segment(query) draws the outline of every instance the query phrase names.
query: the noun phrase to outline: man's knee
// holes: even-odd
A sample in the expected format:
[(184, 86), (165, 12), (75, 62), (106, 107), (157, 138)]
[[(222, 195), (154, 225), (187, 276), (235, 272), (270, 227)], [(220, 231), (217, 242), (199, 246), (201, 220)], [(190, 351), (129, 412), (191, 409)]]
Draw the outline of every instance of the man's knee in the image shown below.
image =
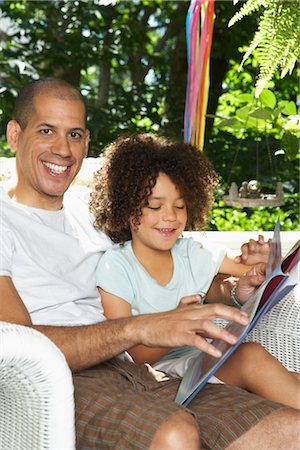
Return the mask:
[(183, 411), (179, 411), (173, 415), (161, 425), (160, 429), (156, 433), (153, 441), (150, 447), (150, 450), (155, 450), (162, 449), (167, 450), (171, 449), (174, 450), (181, 449), (198, 450), (201, 448), (200, 443), (200, 432), (196, 421), (192, 415)]

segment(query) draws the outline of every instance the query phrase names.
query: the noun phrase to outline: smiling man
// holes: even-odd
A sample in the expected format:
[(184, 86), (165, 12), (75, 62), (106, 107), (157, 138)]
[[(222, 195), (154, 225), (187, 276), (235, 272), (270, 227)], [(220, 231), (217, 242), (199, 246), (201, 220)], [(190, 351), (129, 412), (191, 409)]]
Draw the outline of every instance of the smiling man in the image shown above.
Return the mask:
[(35, 93), (34, 102), (30, 101), (26, 95), (26, 90), (18, 97), (15, 110), (15, 119), (8, 122), (7, 131), (8, 142), (12, 150), (16, 150), (16, 160), (18, 179), (18, 183), (10, 193), (10, 197), (17, 202), (43, 209), (56, 210), (62, 207), (63, 196), (81, 167), (83, 158), (87, 155), (88, 147), (89, 133), (85, 125), (85, 106), (79, 94), (76, 90), (65, 92), (49, 84), (48, 90), (40, 87), (41, 93), (38, 88)]
[[(11, 185), (0, 187), (0, 320), (22, 324), (37, 329), (49, 337), (60, 348), (73, 372), (75, 392), (77, 449), (100, 449), (115, 448), (124, 449), (197, 450), (201, 448), (224, 449), (296, 449), (299, 420), (298, 411), (262, 399), (232, 386), (212, 385), (204, 388), (188, 410), (173, 403), (179, 382), (175, 379), (159, 380), (153, 376), (153, 370), (133, 364), (122, 352), (139, 344), (158, 347), (194, 346), (215, 356), (219, 356), (203, 336), (222, 339), (234, 344), (235, 338), (210, 321), (216, 316), (246, 324), (248, 319), (237, 309), (222, 304), (196, 305), (163, 313), (124, 318), (116, 320), (105, 320), (100, 298), (96, 287), (95, 270), (101, 254), (112, 244), (104, 234), (95, 230), (85, 195), (69, 187), (79, 169), (88, 149), (89, 132), (86, 128), (86, 113), (84, 101), (80, 93), (63, 80), (48, 78), (31, 82), (21, 90), (16, 103), (15, 118), (7, 124), (7, 141), (16, 154), (17, 180)], [(254, 277), (243, 277), (236, 286), (240, 294), (258, 284)], [(230, 297), (228, 288), (224, 300)]]

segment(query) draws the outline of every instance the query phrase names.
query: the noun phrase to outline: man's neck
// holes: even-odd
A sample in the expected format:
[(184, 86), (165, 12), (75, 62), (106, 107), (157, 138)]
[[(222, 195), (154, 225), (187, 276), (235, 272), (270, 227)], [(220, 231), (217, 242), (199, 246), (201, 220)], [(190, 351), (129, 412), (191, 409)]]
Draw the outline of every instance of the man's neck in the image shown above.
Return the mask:
[(63, 196), (56, 197), (37, 195), (31, 196), (33, 195), (28, 195), (21, 189), (16, 185), (10, 187), (7, 192), (12, 201), (29, 207), (53, 211), (62, 209), (63, 201)]

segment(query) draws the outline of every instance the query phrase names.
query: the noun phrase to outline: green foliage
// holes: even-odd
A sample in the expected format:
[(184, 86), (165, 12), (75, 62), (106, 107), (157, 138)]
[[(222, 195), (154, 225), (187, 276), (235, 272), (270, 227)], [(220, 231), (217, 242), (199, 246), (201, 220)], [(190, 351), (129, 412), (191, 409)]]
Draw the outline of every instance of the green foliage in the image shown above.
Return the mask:
[[(228, 71), (223, 81), (223, 92), (219, 99), (213, 132), (205, 150), (207, 154), (212, 161), (217, 172), (221, 177), (222, 190), (218, 193), (217, 200), (212, 216), (212, 221), (209, 225), (210, 229), (226, 230), (233, 230), (272, 229), (280, 210), (283, 229), (288, 230), (299, 229), (299, 157), (298, 153), (299, 143), (299, 119), (295, 105), (299, 92), (296, 73), (282, 80), (276, 78), (276, 83), (269, 83), (271, 89), (264, 90), (259, 97), (255, 99), (254, 90), (255, 69), (257, 61), (255, 53), (242, 72), (237, 72), (237, 62), (232, 60)], [(240, 186), (242, 181), (255, 178), (259, 180), (265, 193), (275, 193), (276, 181), (283, 181), (285, 203), (279, 208), (260, 208), (249, 211), (225, 206), (222, 197), (228, 190), (232, 180)]]
[(240, 9), (229, 22), (229, 26), (231, 26), (244, 17), (251, 14), (261, 8), (262, 10), (258, 24), (258, 28), (249, 47), (244, 56), (241, 64), (242, 66), (257, 47), (258, 60), (260, 69), (256, 85), (256, 95), (258, 96), (267, 84), (273, 77), (277, 70), (281, 68), (281, 77), (283, 78), (287, 73), (291, 73), (296, 63), (300, 56), (300, 42), (299, 38), (300, 32), (300, 9), (299, 0), (290, 1), (282, 0), (247, 0)]
[(15, 155), (9, 148), (5, 138), (4, 137), (0, 137), (0, 157), (6, 157), (6, 158), (15, 156)]
[[(275, 188), (276, 180), (284, 182), (284, 192), (291, 193), (298, 192), (299, 166), (297, 153), (299, 146), (299, 115), (295, 114), (296, 110), (295, 104), (299, 95), (299, 86), (296, 72), (282, 80), (275, 77), (275, 82), (269, 84), (270, 89), (264, 91), (257, 99), (254, 95), (254, 84), (257, 61), (255, 53), (241, 72), (237, 72), (238, 63), (231, 59), (229, 69), (223, 81), (223, 92), (219, 99), (218, 108), (216, 113), (213, 131), (205, 150), (207, 154), (213, 162), (216, 170), (220, 174), (223, 187), (227, 193), (229, 186), (233, 180), (239, 185), (242, 181), (257, 178), (261, 183), (265, 192), (272, 192)], [(261, 117), (249, 117), (252, 113)], [(240, 48), (241, 53), (245, 48)], [(221, 129), (218, 125), (222, 122)]]
[(252, 94), (241, 94), (237, 97), (236, 102), (237, 107), (235, 111), (235, 115), (225, 118), (216, 116), (215, 127), (233, 134), (238, 137), (243, 138), (248, 130), (254, 134), (257, 140), (258, 135), (265, 135), (274, 136), (275, 139), (281, 140), (282, 144), (280, 152), (284, 152), (287, 158), (291, 160), (295, 159), (299, 156), (298, 151), (299, 147), (300, 129), (300, 117), (297, 113), (296, 103), (291, 100), (283, 100), (278, 102), (274, 93), (270, 90), (264, 89), (257, 98)]
[[(184, 23), (188, 3), (179, 1), (167, 2), (160, 0), (142, 0), (120, 1), (110, 4), (95, 0), (71, 2), (67, 0), (35, 1), (20, 0), (1, 3), (2, 17), (10, 20), (7, 30), (0, 34), (0, 120), (0, 134), (4, 133), (5, 124), (12, 115), (12, 107), (17, 91), (30, 79), (45, 76), (57, 76), (65, 79), (81, 89), (87, 100), (89, 114), (88, 125), (91, 130), (90, 155), (98, 155), (104, 146), (122, 133), (128, 131), (147, 131), (160, 129), (173, 117), (175, 90), (171, 103), (170, 94), (171, 64), (174, 59), (175, 46), (179, 35), (184, 36)], [(173, 134), (178, 138), (182, 136), (185, 84), (185, 71), (183, 71), (183, 104), (179, 111), (181, 127), (174, 126)]]
[[(97, 156), (105, 145), (125, 131), (154, 131), (174, 139), (182, 139), (186, 80), (186, 60), (185, 19), (189, 1), (141, 0), (106, 2), (99, 0), (44, 0), (38, 1), (13, 0), (0, 3), (0, 156), (12, 156), (5, 142), (5, 123), (12, 117), (14, 101), (18, 91), (28, 80), (46, 76), (59, 76), (78, 86), (86, 97), (89, 112), (88, 123), (92, 135), (89, 156)], [(263, 125), (259, 131), (249, 127), (227, 127), (208, 129), (206, 151), (221, 178), (224, 193), (233, 177), (237, 183), (254, 177), (257, 165), (266, 187), (272, 187), (276, 178), (282, 180), (286, 194), (293, 194), (297, 191), (298, 167), (292, 151), (296, 146), (294, 124), (289, 118), (298, 93), (298, 87), (294, 74), (282, 79), (275, 73), (276, 85), (269, 82), (268, 87), (276, 97), (276, 104), (266, 97), (263, 104), (255, 103), (253, 94), (257, 62), (255, 53), (245, 61), (242, 71), (238, 72), (241, 47), (252, 38), (256, 24), (256, 14), (249, 17), (246, 27), (242, 22), (237, 23), (233, 31), (227, 27), (228, 21), (235, 11), (232, 2), (218, 1), (215, 5), (216, 16), (211, 58), (211, 88), (209, 106), (210, 115), (214, 116), (218, 104), (217, 116), (242, 121), (242, 108), (251, 105), (252, 123), (262, 120), (268, 128), (272, 122), (273, 130), (266, 141)], [(228, 213), (228, 225), (221, 213), (218, 227), (238, 226), (231, 221), (232, 208), (224, 208)], [(282, 211), (298, 211), (298, 206), (295, 200), (293, 206), (284, 205)], [(279, 107), (280, 113), (275, 117), (275, 112)], [(273, 167), (270, 172), (270, 157)]]
[(255, 208), (254, 210), (250, 210), (239, 208), (232, 208), (226, 207), (223, 200), (219, 198), (216, 202), (210, 216), (210, 221), (207, 229), (211, 231), (272, 231), (276, 222), (278, 217), (280, 218), (281, 230), (284, 231), (300, 231), (299, 217), (297, 213), (299, 205), (299, 198), (295, 195), (287, 195), (285, 201), (285, 205), (284, 209), (279, 207), (269, 208)]

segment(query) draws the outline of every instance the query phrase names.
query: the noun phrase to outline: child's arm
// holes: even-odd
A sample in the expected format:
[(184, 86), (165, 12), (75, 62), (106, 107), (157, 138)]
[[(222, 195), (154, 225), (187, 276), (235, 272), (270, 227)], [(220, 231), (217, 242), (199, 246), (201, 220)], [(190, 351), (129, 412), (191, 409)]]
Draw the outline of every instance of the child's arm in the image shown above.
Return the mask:
[(257, 241), (250, 239), (248, 243), (244, 243), (241, 247), (241, 255), (237, 256), (234, 260), (236, 263), (240, 263), (253, 265), (262, 262), (266, 263), (268, 259), (269, 254), (272, 242), (272, 239), (268, 239), (266, 242), (262, 235), (259, 235)]
[[(131, 305), (127, 302), (121, 298), (107, 292), (100, 288), (99, 288), (105, 315), (107, 319), (116, 319), (118, 318), (132, 316)], [(152, 348), (142, 345), (138, 345), (128, 350), (128, 352), (136, 363), (139, 364), (147, 363), (152, 364), (156, 362), (170, 350), (169, 348)]]
[(238, 277), (245, 275), (252, 267), (251, 265), (247, 265), (242, 263), (237, 263), (233, 257), (228, 254), (226, 254), (222, 262), (218, 272), (219, 273), (225, 274)]
[(233, 257), (228, 254), (225, 256), (223, 261), (219, 269), (219, 273), (222, 273), (234, 276), (239, 276), (243, 275), (252, 268), (255, 264), (267, 262), (271, 244), (272, 240), (270, 239), (266, 242), (263, 236), (259, 235), (257, 241), (250, 239), (248, 243), (244, 243), (241, 247), (241, 255)]
[(238, 306), (233, 302), (231, 290), (235, 287), (235, 297), (241, 305), (244, 304), (253, 293), (265, 280), (265, 263), (261, 263), (253, 266), (245, 275), (238, 278), (233, 276), (229, 276), (225, 274), (220, 273), (215, 276), (205, 298), (205, 303), (220, 303), (232, 306)]

